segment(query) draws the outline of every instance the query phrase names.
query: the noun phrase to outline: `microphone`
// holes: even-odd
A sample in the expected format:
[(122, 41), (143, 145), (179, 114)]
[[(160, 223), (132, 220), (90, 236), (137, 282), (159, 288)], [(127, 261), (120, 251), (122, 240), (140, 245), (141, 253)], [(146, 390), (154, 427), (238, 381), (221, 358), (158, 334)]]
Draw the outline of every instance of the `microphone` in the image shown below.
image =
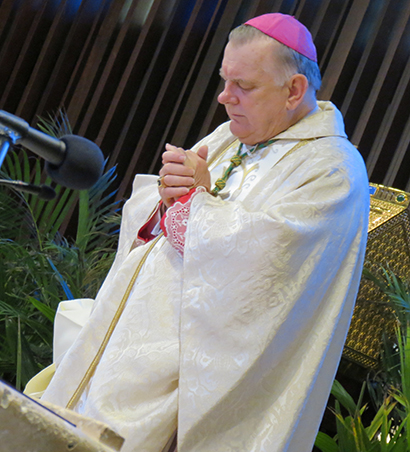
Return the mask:
[(0, 110), (0, 124), (11, 129), (19, 136), (15, 141), (16, 144), (20, 144), (46, 160), (46, 171), (54, 181), (68, 188), (81, 190), (90, 188), (95, 184), (102, 175), (104, 164), (104, 157), (99, 147), (93, 142), (82, 137), (74, 135), (66, 135), (58, 139), (50, 136), (29, 126), (27, 122), (20, 118), (4, 111)]
[(19, 181), (0, 179), (0, 185), (10, 186), (16, 190), (25, 192), (33, 194), (38, 196), (38, 198), (43, 199), (48, 201), (54, 199), (56, 195), (55, 191), (52, 187), (45, 185), (40, 186), (32, 184)]

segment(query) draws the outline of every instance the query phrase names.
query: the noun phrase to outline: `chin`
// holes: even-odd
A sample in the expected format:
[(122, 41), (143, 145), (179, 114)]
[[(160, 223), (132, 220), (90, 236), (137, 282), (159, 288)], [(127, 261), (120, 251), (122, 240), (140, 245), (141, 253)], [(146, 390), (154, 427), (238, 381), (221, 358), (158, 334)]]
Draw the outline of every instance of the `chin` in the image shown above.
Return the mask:
[(244, 130), (242, 126), (241, 128), (238, 124), (231, 120), (230, 126), (230, 130), (232, 134), (236, 136), (242, 143), (247, 144), (253, 144), (248, 142), (247, 137), (249, 136), (249, 132), (248, 135)]

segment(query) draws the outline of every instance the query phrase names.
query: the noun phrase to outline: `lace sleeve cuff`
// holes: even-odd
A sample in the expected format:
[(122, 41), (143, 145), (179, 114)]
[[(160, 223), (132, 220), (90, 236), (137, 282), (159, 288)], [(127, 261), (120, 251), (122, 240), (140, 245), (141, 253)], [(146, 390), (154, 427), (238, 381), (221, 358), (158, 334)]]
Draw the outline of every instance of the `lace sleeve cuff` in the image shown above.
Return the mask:
[(186, 195), (182, 197), (167, 209), (161, 220), (161, 228), (171, 244), (182, 257), (184, 253), (185, 237), (190, 212), (190, 208), (193, 198), (199, 193), (207, 191), (204, 187), (200, 186), (193, 189)]

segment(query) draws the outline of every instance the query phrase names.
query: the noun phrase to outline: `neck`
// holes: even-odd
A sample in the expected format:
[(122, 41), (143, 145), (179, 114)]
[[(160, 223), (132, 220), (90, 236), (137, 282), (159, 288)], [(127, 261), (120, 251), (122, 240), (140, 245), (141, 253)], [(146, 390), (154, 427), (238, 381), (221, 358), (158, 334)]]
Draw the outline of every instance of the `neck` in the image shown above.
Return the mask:
[(285, 130), (286, 130), (297, 123), (305, 117), (315, 109), (317, 105), (316, 98), (312, 97), (299, 105), (292, 113), (291, 116), (288, 126)]

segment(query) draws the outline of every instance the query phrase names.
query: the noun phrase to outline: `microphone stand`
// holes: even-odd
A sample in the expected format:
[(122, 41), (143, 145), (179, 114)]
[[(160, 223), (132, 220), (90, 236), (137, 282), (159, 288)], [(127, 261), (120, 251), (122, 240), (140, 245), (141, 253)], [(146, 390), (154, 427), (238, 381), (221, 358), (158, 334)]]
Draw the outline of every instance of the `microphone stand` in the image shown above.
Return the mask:
[(54, 189), (50, 186), (44, 185), (36, 185), (28, 183), (21, 181), (10, 180), (4, 179), (0, 179), (0, 185), (8, 186), (18, 191), (36, 195), (41, 199), (49, 201), (56, 197), (56, 193)]
[(9, 149), (11, 144), (15, 144), (16, 141), (21, 138), (21, 135), (16, 132), (8, 127), (0, 123), (0, 169)]

